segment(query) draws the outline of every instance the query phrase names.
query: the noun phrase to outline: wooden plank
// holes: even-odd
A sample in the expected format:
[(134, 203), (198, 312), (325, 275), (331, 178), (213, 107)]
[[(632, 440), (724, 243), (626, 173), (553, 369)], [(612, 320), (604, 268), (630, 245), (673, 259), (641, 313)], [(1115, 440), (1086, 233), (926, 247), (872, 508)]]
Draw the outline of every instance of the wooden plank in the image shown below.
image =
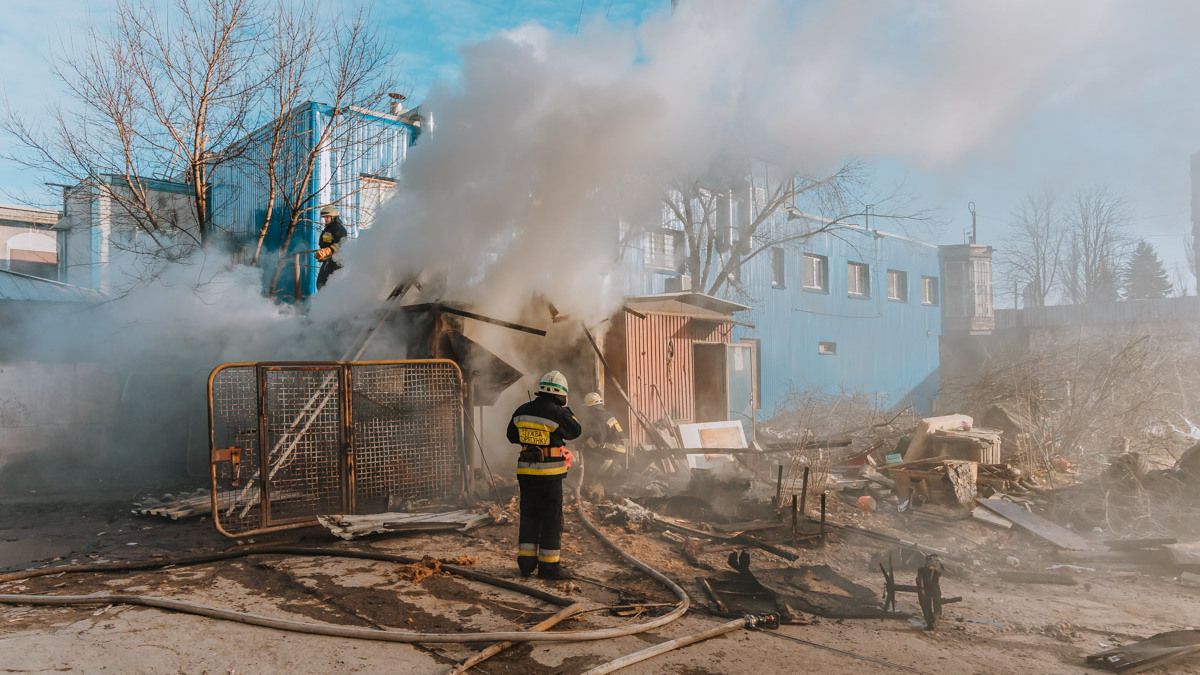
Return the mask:
[(1013, 522), (994, 514), (986, 509), (977, 506), (973, 509), (971, 514), (973, 518), (987, 524), (1005, 529), (1011, 529)]
[[(513, 646), (516, 643), (509, 641), (503, 641), (491, 645), (452, 669), (449, 675), (460, 675), (479, 663)], [(531, 628), (530, 632), (546, 631), (567, 619), (587, 609), (587, 603), (577, 602), (567, 607), (550, 617), (536, 624)]]
[(1131, 550), (1159, 548), (1168, 544), (1175, 544), (1178, 540), (1172, 537), (1163, 537), (1161, 538), (1150, 538), (1118, 540), (1110, 540), (1105, 542), (1105, 545), (1114, 550)]
[(1055, 585), (1077, 585), (1077, 580), (1069, 574), (1042, 572), (1006, 571), (1002, 571), (997, 574), (1001, 580), (1017, 583), (1042, 584)]
[(1093, 548), (1092, 544), (1075, 533), (1035, 514), (1025, 511), (1023, 507), (1007, 501), (994, 499), (978, 499), (978, 504), (999, 515), (1025, 530), (1049, 542), (1059, 548), (1070, 550), (1089, 550)]

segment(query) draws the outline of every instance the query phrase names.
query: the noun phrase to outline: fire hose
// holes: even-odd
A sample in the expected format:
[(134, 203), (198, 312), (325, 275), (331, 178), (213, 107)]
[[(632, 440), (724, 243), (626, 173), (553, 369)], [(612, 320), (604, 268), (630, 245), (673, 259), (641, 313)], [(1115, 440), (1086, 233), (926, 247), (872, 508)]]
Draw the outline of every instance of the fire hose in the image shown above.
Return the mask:
[[(384, 630), (303, 622), (220, 608), (193, 602), (138, 594), (107, 593), (69, 595), (0, 594), (0, 604), (44, 606), (119, 604), (144, 606), (293, 632), (346, 638), (405, 643), (534, 642), (565, 642), (602, 640), (638, 634), (669, 624), (685, 614), (691, 602), (685, 590), (662, 573), (623, 550), (603, 533), (590, 519), (580, 498), (580, 485), (575, 486), (576, 511), (587, 529), (624, 560), (667, 588), (679, 601), (670, 612), (642, 623), (612, 628), (561, 632), (526, 631), (456, 633), (436, 633)], [(0, 583), (63, 573), (112, 572), (157, 569), (173, 566), (191, 565), (254, 555), (278, 554), (344, 557), (407, 563), (420, 562), (415, 558), (372, 551), (347, 550), (326, 547), (260, 546), (216, 553), (139, 563), (90, 564), (32, 569), (0, 575)], [(455, 566), (442, 566), (445, 570), (457, 575), (523, 593), (559, 606), (569, 606), (572, 601), (527, 585)], [(580, 466), (580, 484), (584, 476)]]

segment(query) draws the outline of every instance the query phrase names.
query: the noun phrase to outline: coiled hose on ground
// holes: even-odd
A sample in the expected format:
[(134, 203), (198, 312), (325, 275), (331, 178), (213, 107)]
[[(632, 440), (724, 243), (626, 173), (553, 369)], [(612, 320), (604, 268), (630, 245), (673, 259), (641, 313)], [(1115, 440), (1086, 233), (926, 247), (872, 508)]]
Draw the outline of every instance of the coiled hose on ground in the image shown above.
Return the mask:
[[(432, 633), (384, 630), (297, 621), (220, 608), (192, 602), (137, 594), (109, 593), (68, 595), (0, 594), (0, 604), (45, 606), (119, 604), (144, 606), (293, 632), (357, 639), (405, 643), (531, 642), (565, 642), (602, 640), (638, 634), (669, 624), (684, 615), (690, 606), (690, 600), (684, 589), (662, 573), (623, 550), (600, 530), (586, 513), (581, 496), (584, 468), (580, 461), (580, 481), (575, 485), (576, 511), (586, 528), (625, 561), (667, 588), (679, 601), (670, 612), (643, 623), (611, 628), (575, 631), (527, 631), (452, 633)], [(275, 546), (258, 546), (250, 548), (152, 562), (91, 564), (33, 569), (0, 575), (0, 583), (62, 573), (113, 572), (159, 569), (174, 566), (193, 565), (254, 555), (274, 554), (349, 557), (403, 563), (420, 562), (416, 558), (379, 552), (347, 550), (324, 547)], [(445, 570), (460, 576), (522, 593), (559, 606), (571, 605), (571, 600), (526, 585), (456, 566), (442, 566)]]

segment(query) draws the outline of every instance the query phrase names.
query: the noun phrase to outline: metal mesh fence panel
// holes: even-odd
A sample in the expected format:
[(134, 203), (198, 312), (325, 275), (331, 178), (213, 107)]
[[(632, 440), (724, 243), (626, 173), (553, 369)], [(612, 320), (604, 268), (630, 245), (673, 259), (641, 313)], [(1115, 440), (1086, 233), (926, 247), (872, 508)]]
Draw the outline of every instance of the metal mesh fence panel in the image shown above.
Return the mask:
[(268, 526), (344, 511), (342, 496), (343, 434), (340, 370), (337, 366), (263, 367), (262, 380), (264, 395), (268, 456)]
[(237, 474), (231, 462), (214, 463), (215, 521), (226, 531), (231, 533), (258, 528), (262, 523), (261, 499), (262, 495), (258, 472), (261, 465), (258, 418), (257, 374), (254, 365), (238, 365), (219, 368), (212, 378), (210, 394), (211, 422), (211, 438), (214, 449), (236, 447), (240, 453)]
[[(219, 367), (213, 374), (210, 391), (213, 483), (216, 505), (215, 521), (222, 532), (231, 536), (314, 523), (316, 516), (353, 510), (361, 514), (453, 501), (464, 492), (466, 476), (463, 381), (453, 362), (430, 360), (355, 364), (314, 363), (298, 364), (236, 364)], [(228, 458), (229, 448), (237, 448), (240, 460), (237, 470)], [(351, 396), (344, 396), (343, 383), (351, 384)]]
[(463, 386), (460, 373), (453, 363), (431, 361), (388, 364), (364, 364), (351, 366), (351, 378), (354, 442), (354, 478), (357, 510), (361, 513), (409, 507), (416, 503), (447, 501), (459, 497), (464, 487)]

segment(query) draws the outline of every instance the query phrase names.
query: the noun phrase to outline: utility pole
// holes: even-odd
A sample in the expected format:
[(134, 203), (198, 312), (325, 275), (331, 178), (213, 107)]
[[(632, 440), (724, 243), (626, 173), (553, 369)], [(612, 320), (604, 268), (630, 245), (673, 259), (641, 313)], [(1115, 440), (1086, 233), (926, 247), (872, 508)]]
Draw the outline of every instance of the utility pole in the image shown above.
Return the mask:
[(971, 233), (969, 243), (974, 246), (977, 242), (977, 233), (976, 210), (974, 202), (972, 201), (968, 203), (968, 209), (971, 215)]

